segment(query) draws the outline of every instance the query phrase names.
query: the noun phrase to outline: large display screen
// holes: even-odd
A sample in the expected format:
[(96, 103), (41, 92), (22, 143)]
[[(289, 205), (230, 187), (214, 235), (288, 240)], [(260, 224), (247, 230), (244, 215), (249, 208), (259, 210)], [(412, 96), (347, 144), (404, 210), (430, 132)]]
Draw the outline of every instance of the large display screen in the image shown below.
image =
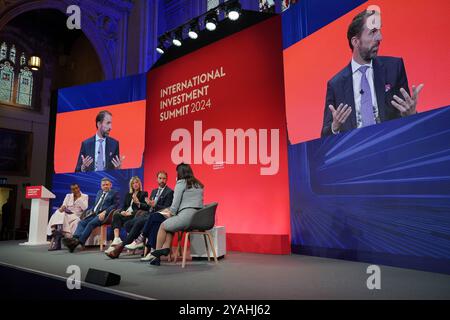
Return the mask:
[(55, 156), (54, 165), (56, 173), (87, 172), (137, 168), (141, 168), (144, 149), (145, 125), (145, 89), (139, 89), (138, 76), (65, 89), (60, 91), (59, 96), (55, 140)]
[[(341, 127), (335, 133), (347, 131), (364, 126), (401, 118), (411, 114), (398, 109), (398, 102), (395, 96), (407, 102), (401, 90), (406, 89), (413, 98), (413, 86), (425, 85), (417, 96), (416, 109), (418, 113), (448, 105), (450, 101), (448, 91), (450, 80), (447, 73), (450, 68), (450, 61), (447, 56), (450, 51), (450, 42), (443, 40), (442, 35), (450, 31), (450, 21), (442, 18), (442, 13), (450, 11), (450, 2), (445, 0), (428, 1), (424, 0), (401, 0), (395, 1), (379, 0), (366, 2), (284, 50), (284, 64), (287, 118), (289, 141), (293, 144), (333, 134), (330, 128), (334, 118), (330, 105), (337, 111), (340, 104), (351, 110)], [(352, 52), (346, 35), (354, 16), (367, 9), (379, 11), (380, 25), (374, 26), (380, 31), (371, 38), (364, 38), (366, 46), (378, 51), (367, 74), (368, 82), (372, 81), (370, 72), (373, 72), (373, 83), (369, 85), (371, 89), (365, 89), (358, 71), (351, 68)], [(363, 97), (369, 100), (374, 114), (365, 122)], [(368, 32), (367, 37), (372, 37)], [(374, 22), (368, 19), (368, 23)]]

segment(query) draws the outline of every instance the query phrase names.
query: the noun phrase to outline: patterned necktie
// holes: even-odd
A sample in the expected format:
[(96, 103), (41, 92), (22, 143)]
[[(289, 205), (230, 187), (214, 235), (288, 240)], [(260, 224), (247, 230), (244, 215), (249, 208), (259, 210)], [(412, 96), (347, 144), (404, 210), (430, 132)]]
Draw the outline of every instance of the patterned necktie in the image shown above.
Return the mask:
[(99, 144), (99, 147), (97, 160), (96, 165), (96, 171), (103, 171), (104, 169), (104, 158), (103, 143), (104, 139), (100, 139), (98, 140)]
[(375, 119), (373, 111), (372, 95), (368, 80), (367, 81), (366, 72), (369, 66), (362, 66), (357, 70), (362, 73), (361, 82), (361, 109), (360, 109), (362, 124), (363, 127), (375, 124)]
[(155, 204), (156, 204), (161, 194), (162, 189), (160, 188), (159, 187), (156, 195), (155, 198)]
[(101, 208), (102, 208), (105, 197), (107, 193), (105, 192), (104, 191), (97, 205), (94, 210), (95, 213), (97, 214)]

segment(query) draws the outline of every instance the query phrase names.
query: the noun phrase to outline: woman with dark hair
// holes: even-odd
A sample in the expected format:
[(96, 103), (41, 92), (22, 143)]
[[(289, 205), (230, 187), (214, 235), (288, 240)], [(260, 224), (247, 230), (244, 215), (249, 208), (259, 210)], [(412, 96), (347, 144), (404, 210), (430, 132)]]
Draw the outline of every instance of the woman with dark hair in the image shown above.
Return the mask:
[(152, 257), (151, 265), (160, 265), (160, 257), (169, 255), (174, 232), (185, 230), (189, 225), (192, 217), (195, 212), (203, 207), (203, 202), (204, 186), (194, 175), (191, 167), (187, 164), (181, 163), (176, 167), (177, 175), (177, 182), (174, 189), (174, 197), (171, 207), (160, 211), (160, 214), (166, 218), (159, 228), (156, 240), (156, 250), (151, 253)]

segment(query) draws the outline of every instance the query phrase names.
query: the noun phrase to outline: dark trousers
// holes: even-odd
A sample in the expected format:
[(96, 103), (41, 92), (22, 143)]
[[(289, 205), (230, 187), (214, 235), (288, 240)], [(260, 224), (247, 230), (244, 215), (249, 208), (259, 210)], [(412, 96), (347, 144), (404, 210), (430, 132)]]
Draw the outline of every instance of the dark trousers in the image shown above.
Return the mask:
[(147, 247), (150, 248), (156, 249), (157, 236), (160, 226), (166, 219), (164, 216), (157, 212), (157, 213), (152, 214), (147, 220), (145, 224), (142, 232), (145, 238), (147, 238)]
[(135, 217), (134, 219), (127, 221), (124, 225), (125, 228), (128, 234), (124, 242), (123, 241), (123, 245), (127, 245), (132, 243), (134, 240), (138, 238), (142, 231), (145, 224), (148, 219), (150, 214), (148, 213), (141, 216)]
[(99, 219), (97, 215), (91, 215), (78, 223), (77, 229), (73, 235), (74, 238), (78, 238), (79, 242), (84, 245), (85, 242), (95, 228), (101, 226), (102, 222)]
[(120, 210), (119, 210), (115, 212), (112, 218), (112, 228), (115, 229), (119, 229), (123, 227), (125, 223), (133, 219), (135, 215), (135, 212), (131, 213), (133, 214), (129, 216), (124, 216), (122, 215)]

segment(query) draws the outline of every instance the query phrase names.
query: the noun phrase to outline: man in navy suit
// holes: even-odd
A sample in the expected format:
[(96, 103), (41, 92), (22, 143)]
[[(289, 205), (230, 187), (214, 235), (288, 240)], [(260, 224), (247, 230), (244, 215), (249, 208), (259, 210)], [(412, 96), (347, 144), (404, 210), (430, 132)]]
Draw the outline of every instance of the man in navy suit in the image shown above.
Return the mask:
[(112, 189), (112, 182), (107, 178), (103, 178), (101, 181), (101, 190), (98, 191), (95, 202), (94, 207), (85, 211), (82, 215), (82, 219), (79, 223), (72, 239), (64, 238), (64, 243), (69, 249), (72, 253), (76, 247), (80, 244), (84, 246), (85, 242), (95, 228), (106, 222), (113, 211), (119, 208), (120, 204), (119, 193)]
[(410, 93), (404, 64), (402, 58), (386, 57), (377, 57), (380, 44), (382, 40), (381, 29), (381, 18), (379, 12), (372, 10), (367, 10), (357, 15), (348, 28), (347, 37), (352, 53), (352, 62), (336, 75), (328, 82), (323, 123), (321, 137), (326, 136), (406, 116), (417, 113), (416, 108), (419, 94), (423, 87), (423, 83), (416, 87), (412, 85), (412, 96)]
[(97, 131), (95, 136), (87, 139), (82, 142), (75, 171), (76, 172), (99, 171), (116, 169), (120, 169), (122, 160), (120, 157), (119, 146), (119, 142), (109, 136), (112, 126), (112, 114), (108, 111), (104, 110), (104, 111), (99, 112), (96, 118), (96, 123)]

